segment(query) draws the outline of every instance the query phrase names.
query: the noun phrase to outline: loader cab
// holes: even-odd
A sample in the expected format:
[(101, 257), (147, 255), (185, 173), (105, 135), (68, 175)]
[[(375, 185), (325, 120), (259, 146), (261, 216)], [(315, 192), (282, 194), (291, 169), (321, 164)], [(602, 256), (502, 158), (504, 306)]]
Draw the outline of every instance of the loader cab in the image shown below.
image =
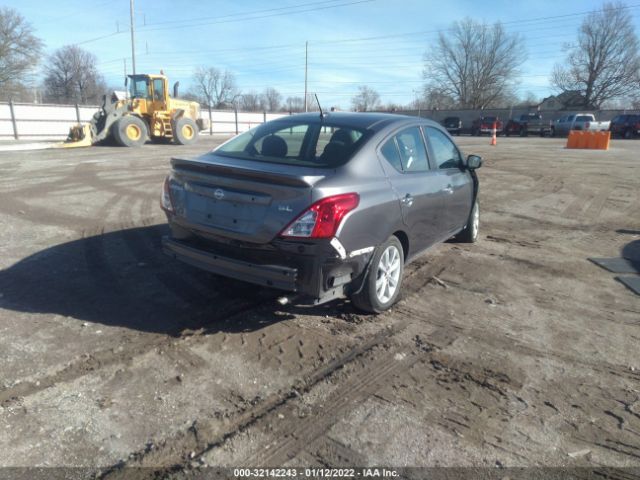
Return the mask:
[(156, 111), (166, 110), (168, 102), (168, 82), (166, 77), (162, 75), (129, 75), (129, 92), (131, 99), (138, 99), (145, 100), (145, 105), (140, 105), (144, 113)]

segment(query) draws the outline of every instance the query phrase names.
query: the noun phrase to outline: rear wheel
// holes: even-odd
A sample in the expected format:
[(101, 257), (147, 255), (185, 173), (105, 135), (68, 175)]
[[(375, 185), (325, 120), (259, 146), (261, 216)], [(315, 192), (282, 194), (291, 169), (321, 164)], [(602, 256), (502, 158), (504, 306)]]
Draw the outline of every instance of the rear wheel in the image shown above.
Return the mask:
[(117, 143), (122, 146), (131, 147), (138, 147), (143, 145), (147, 139), (147, 130), (143, 120), (133, 115), (128, 115), (119, 119), (113, 126), (113, 135)]
[(193, 119), (186, 117), (181, 117), (176, 120), (174, 130), (174, 138), (175, 142), (181, 145), (185, 145), (194, 143), (197, 139), (198, 133), (198, 128), (196, 123)]
[(358, 309), (372, 313), (379, 313), (388, 309), (397, 301), (401, 288), (404, 266), (404, 255), (402, 245), (397, 237), (393, 236), (375, 250), (369, 269), (364, 280), (364, 285), (359, 293), (352, 295), (351, 300)]

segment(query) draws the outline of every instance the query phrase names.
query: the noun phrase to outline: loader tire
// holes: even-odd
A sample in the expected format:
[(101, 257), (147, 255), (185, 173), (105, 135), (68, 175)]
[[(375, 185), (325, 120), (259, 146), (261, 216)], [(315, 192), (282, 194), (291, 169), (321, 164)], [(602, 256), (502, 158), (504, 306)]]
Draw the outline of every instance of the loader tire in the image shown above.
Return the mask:
[(186, 145), (194, 143), (197, 141), (199, 129), (196, 123), (193, 119), (186, 117), (179, 117), (174, 124), (174, 137), (175, 143), (182, 145)]
[(111, 129), (116, 142), (121, 146), (132, 147), (140, 147), (147, 141), (147, 129), (143, 120), (133, 115), (127, 115), (117, 120)]

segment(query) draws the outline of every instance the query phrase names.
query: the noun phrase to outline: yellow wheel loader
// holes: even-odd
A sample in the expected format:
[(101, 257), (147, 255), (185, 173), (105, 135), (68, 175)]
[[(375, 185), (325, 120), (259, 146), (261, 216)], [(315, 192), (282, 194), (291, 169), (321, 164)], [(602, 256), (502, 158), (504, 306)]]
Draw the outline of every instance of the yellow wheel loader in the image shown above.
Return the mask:
[(174, 94), (172, 98), (168, 93), (168, 78), (162, 74), (158, 75), (139, 74), (128, 76), (127, 81), (129, 87), (128, 96), (114, 91), (108, 100), (106, 95), (101, 108), (95, 115), (89, 124), (73, 126), (70, 130), (69, 135), (62, 147), (75, 147), (88, 146), (112, 137), (119, 145), (130, 147), (142, 146), (147, 140), (158, 141), (172, 140), (178, 144), (184, 145), (196, 142), (200, 131), (209, 128), (208, 121), (200, 118), (200, 105), (196, 102), (176, 99), (178, 82), (174, 85)]

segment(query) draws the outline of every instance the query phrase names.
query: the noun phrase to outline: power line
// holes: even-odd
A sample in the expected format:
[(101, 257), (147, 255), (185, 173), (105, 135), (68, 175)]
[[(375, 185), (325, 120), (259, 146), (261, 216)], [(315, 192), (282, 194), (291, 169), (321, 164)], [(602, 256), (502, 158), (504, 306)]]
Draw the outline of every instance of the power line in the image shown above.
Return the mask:
[[(242, 21), (255, 20), (280, 16), (290, 15), (330, 9), (372, 2), (376, 0), (354, 0), (346, 2), (342, 3), (334, 5), (321, 6), (303, 9), (298, 9), (294, 11), (281, 12), (255, 16), (250, 16), (243, 18), (224, 20), (216, 20), (204, 22), (197, 22), (180, 25), (151, 28), (146, 28), (140, 29), (146, 32), (152, 31), (169, 30), (188, 28), (218, 24), (233, 23)], [(299, 8), (297, 7), (290, 7), (289, 10), (292, 8)]]
[(342, 2), (345, 0), (324, 0), (294, 5), (295, 6), (288, 5), (288, 6), (243, 12), (234, 13), (220, 16), (203, 17), (181, 20), (168, 21), (162, 22), (148, 23), (147, 26), (152, 27), (159, 25), (178, 24), (188, 22), (200, 22), (204, 20), (211, 20), (218, 21), (225, 18), (242, 17), (240, 20), (244, 20), (244, 17), (263, 13), (268, 13), (280, 11), (284, 11), (293, 9), (302, 8), (310, 6), (323, 5), (334, 3)]

